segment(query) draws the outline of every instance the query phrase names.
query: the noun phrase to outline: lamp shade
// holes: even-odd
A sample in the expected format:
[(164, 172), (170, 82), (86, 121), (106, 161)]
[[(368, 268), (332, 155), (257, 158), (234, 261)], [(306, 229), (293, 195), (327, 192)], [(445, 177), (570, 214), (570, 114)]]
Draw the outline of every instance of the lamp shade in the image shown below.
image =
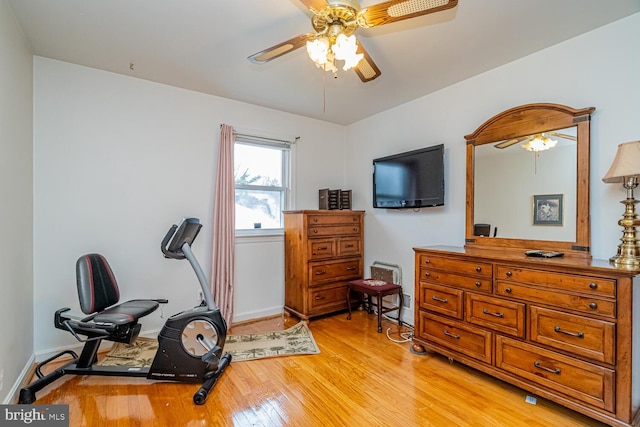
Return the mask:
[(627, 177), (640, 176), (640, 141), (633, 141), (630, 142), (619, 144), (616, 156), (609, 170), (602, 179), (604, 183), (616, 183), (625, 182)]

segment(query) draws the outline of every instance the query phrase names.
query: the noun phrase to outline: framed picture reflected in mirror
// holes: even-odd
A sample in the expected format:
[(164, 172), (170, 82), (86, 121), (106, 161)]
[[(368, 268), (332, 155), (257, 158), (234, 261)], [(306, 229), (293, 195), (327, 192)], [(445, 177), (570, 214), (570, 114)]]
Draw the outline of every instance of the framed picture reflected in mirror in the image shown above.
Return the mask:
[(563, 225), (563, 194), (548, 194), (546, 195), (533, 195), (533, 205), (532, 209), (533, 225)]

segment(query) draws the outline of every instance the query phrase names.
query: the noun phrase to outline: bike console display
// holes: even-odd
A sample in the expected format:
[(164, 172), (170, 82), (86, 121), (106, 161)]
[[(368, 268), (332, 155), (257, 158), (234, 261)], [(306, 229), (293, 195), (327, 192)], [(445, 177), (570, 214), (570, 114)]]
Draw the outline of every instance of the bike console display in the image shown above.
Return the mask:
[(198, 218), (184, 218), (179, 225), (174, 225), (170, 228), (162, 242), (161, 249), (164, 256), (168, 258), (183, 259), (185, 256), (182, 249), (185, 244), (191, 246), (202, 227)]

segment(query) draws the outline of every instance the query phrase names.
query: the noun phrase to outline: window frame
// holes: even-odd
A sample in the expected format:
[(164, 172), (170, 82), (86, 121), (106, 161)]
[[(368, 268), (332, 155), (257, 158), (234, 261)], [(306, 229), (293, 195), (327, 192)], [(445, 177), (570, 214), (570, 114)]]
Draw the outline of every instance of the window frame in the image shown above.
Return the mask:
[[(282, 185), (278, 187), (270, 186), (243, 184), (234, 184), (234, 201), (237, 189), (273, 192), (278, 191), (282, 196), (280, 219), (282, 227), (278, 228), (258, 229), (253, 228), (249, 229), (241, 229), (235, 228), (235, 237), (253, 237), (282, 236), (284, 233), (284, 226), (283, 222), (284, 218), (282, 211), (290, 209), (293, 204), (292, 197), (294, 193), (292, 187), (293, 183), (292, 176), (294, 165), (293, 159), (295, 158), (294, 153), (295, 145), (291, 142), (263, 137), (237, 134), (233, 145), (238, 144), (259, 147), (272, 148), (279, 149), (282, 154)], [(236, 159), (234, 155), (234, 169)]]

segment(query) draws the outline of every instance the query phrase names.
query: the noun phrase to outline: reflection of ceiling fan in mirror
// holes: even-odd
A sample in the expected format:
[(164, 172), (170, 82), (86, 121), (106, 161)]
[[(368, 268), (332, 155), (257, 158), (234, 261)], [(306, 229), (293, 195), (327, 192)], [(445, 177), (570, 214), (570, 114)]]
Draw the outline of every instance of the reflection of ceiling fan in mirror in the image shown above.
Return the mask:
[(381, 72), (354, 34), (359, 27), (369, 28), (445, 10), (456, 6), (459, 0), (392, 0), (362, 8), (358, 0), (300, 0), (312, 13), (311, 23), (316, 32), (299, 35), (248, 57), (250, 61), (260, 65), (306, 45), (309, 56), (317, 66), (325, 71), (332, 71), (336, 77), (336, 60), (344, 61), (343, 70), (353, 69), (363, 82), (368, 82), (380, 76)]
[[(502, 149), (506, 148), (523, 141), (527, 141), (522, 147), (530, 151), (541, 151), (545, 149), (552, 148), (557, 142), (550, 139), (547, 135), (554, 137), (575, 141), (577, 141), (577, 137), (575, 136), (557, 132), (546, 132), (538, 134), (525, 136), (502, 141), (494, 145), (495, 148)], [(540, 149), (530, 148), (526, 147), (537, 147), (546, 147)]]

